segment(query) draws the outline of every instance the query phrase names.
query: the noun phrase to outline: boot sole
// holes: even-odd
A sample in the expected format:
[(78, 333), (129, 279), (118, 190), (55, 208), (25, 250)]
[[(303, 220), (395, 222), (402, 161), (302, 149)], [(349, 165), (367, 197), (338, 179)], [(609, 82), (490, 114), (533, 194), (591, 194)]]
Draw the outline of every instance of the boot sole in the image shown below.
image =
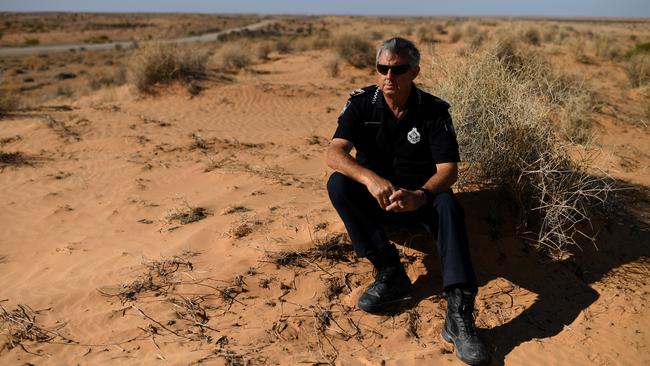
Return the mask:
[(458, 348), (452, 336), (448, 333), (447, 329), (443, 326), (442, 334), (441, 334), (443, 339), (447, 342), (453, 344), (455, 349), (455, 354), (458, 359), (464, 362), (469, 365), (474, 366), (479, 366), (486, 365), (490, 364), (491, 359), (489, 359), (485, 362), (483, 363), (470, 361), (461, 357), (458, 352)]

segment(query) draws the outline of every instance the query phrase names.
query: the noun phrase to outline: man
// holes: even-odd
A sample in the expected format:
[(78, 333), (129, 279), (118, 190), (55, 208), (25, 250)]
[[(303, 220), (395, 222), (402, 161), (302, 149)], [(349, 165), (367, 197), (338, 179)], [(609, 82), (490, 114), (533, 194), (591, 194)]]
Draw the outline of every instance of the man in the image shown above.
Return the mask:
[[(358, 257), (367, 257), (376, 269), (375, 281), (358, 299), (358, 308), (371, 313), (384, 311), (394, 304), (407, 298), (412, 286), (399, 257), (398, 251), (387, 239), (382, 227), (385, 222), (418, 221), (427, 225), (432, 233), (437, 232), (437, 244), (442, 266), (443, 283), (448, 301), (445, 323), (442, 334), (445, 340), (455, 344), (457, 356), (467, 364), (478, 365), (489, 362), (488, 349), (477, 336), (473, 315), (477, 284), (470, 258), (463, 211), (450, 188), (457, 179), (459, 156), (457, 140), (446, 102), (420, 90), (412, 82), (418, 76), (420, 55), (414, 44), (406, 39), (396, 37), (386, 41), (379, 47), (376, 57), (377, 84), (353, 91), (338, 119), (338, 126), (327, 152), (327, 163), (334, 171), (327, 184), (330, 198), (346, 227)], [(354, 146), (356, 150), (356, 160), (349, 154)]]

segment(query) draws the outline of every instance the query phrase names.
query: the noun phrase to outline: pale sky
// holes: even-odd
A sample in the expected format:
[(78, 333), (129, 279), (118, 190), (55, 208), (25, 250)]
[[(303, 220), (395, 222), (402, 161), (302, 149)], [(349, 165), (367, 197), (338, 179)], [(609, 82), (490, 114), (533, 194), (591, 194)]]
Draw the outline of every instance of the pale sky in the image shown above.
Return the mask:
[(0, 0), (0, 11), (15, 11), (24, 12), (47, 11), (86, 12), (177, 12), (200, 13), (250, 13), (273, 14), (334, 14), (357, 15), (404, 15), (439, 16), (450, 15), (469, 16), (476, 15), (499, 16), (543, 16), (618, 17), (650, 18), (650, 0), (540, 0), (536, 1), (524, 0), (402, 0), (377, 0), (373, 1), (357, 0), (300, 1), (296, 0), (238, 0), (234, 1), (208, 0), (108, 0), (104, 1), (92, 0)]

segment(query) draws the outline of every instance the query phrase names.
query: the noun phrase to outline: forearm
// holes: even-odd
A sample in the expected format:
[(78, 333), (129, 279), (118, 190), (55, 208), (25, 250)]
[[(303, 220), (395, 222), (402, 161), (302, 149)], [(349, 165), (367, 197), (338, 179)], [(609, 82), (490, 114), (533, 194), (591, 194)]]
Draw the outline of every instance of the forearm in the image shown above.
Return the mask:
[(330, 168), (364, 185), (368, 185), (368, 182), (375, 173), (359, 164), (349, 153), (344, 150), (338, 149), (329, 149), (327, 153), (327, 163)]
[(457, 181), (458, 173), (457, 163), (445, 163), (437, 165), (437, 172), (432, 176), (429, 179), (422, 187), (422, 188), (426, 189), (432, 193), (437, 193), (446, 191)]

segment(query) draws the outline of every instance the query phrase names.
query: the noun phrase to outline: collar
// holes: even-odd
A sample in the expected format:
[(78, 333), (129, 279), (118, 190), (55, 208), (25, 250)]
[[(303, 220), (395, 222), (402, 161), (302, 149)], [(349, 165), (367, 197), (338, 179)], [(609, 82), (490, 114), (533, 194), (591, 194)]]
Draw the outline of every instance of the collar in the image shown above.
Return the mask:
[[(411, 85), (411, 92), (407, 101), (406, 110), (411, 109), (415, 107), (419, 108), (422, 102), (422, 93), (413, 82)], [(384, 97), (379, 86), (376, 86), (372, 99), (372, 104), (377, 108), (383, 108), (385, 103), (384, 102)]]

